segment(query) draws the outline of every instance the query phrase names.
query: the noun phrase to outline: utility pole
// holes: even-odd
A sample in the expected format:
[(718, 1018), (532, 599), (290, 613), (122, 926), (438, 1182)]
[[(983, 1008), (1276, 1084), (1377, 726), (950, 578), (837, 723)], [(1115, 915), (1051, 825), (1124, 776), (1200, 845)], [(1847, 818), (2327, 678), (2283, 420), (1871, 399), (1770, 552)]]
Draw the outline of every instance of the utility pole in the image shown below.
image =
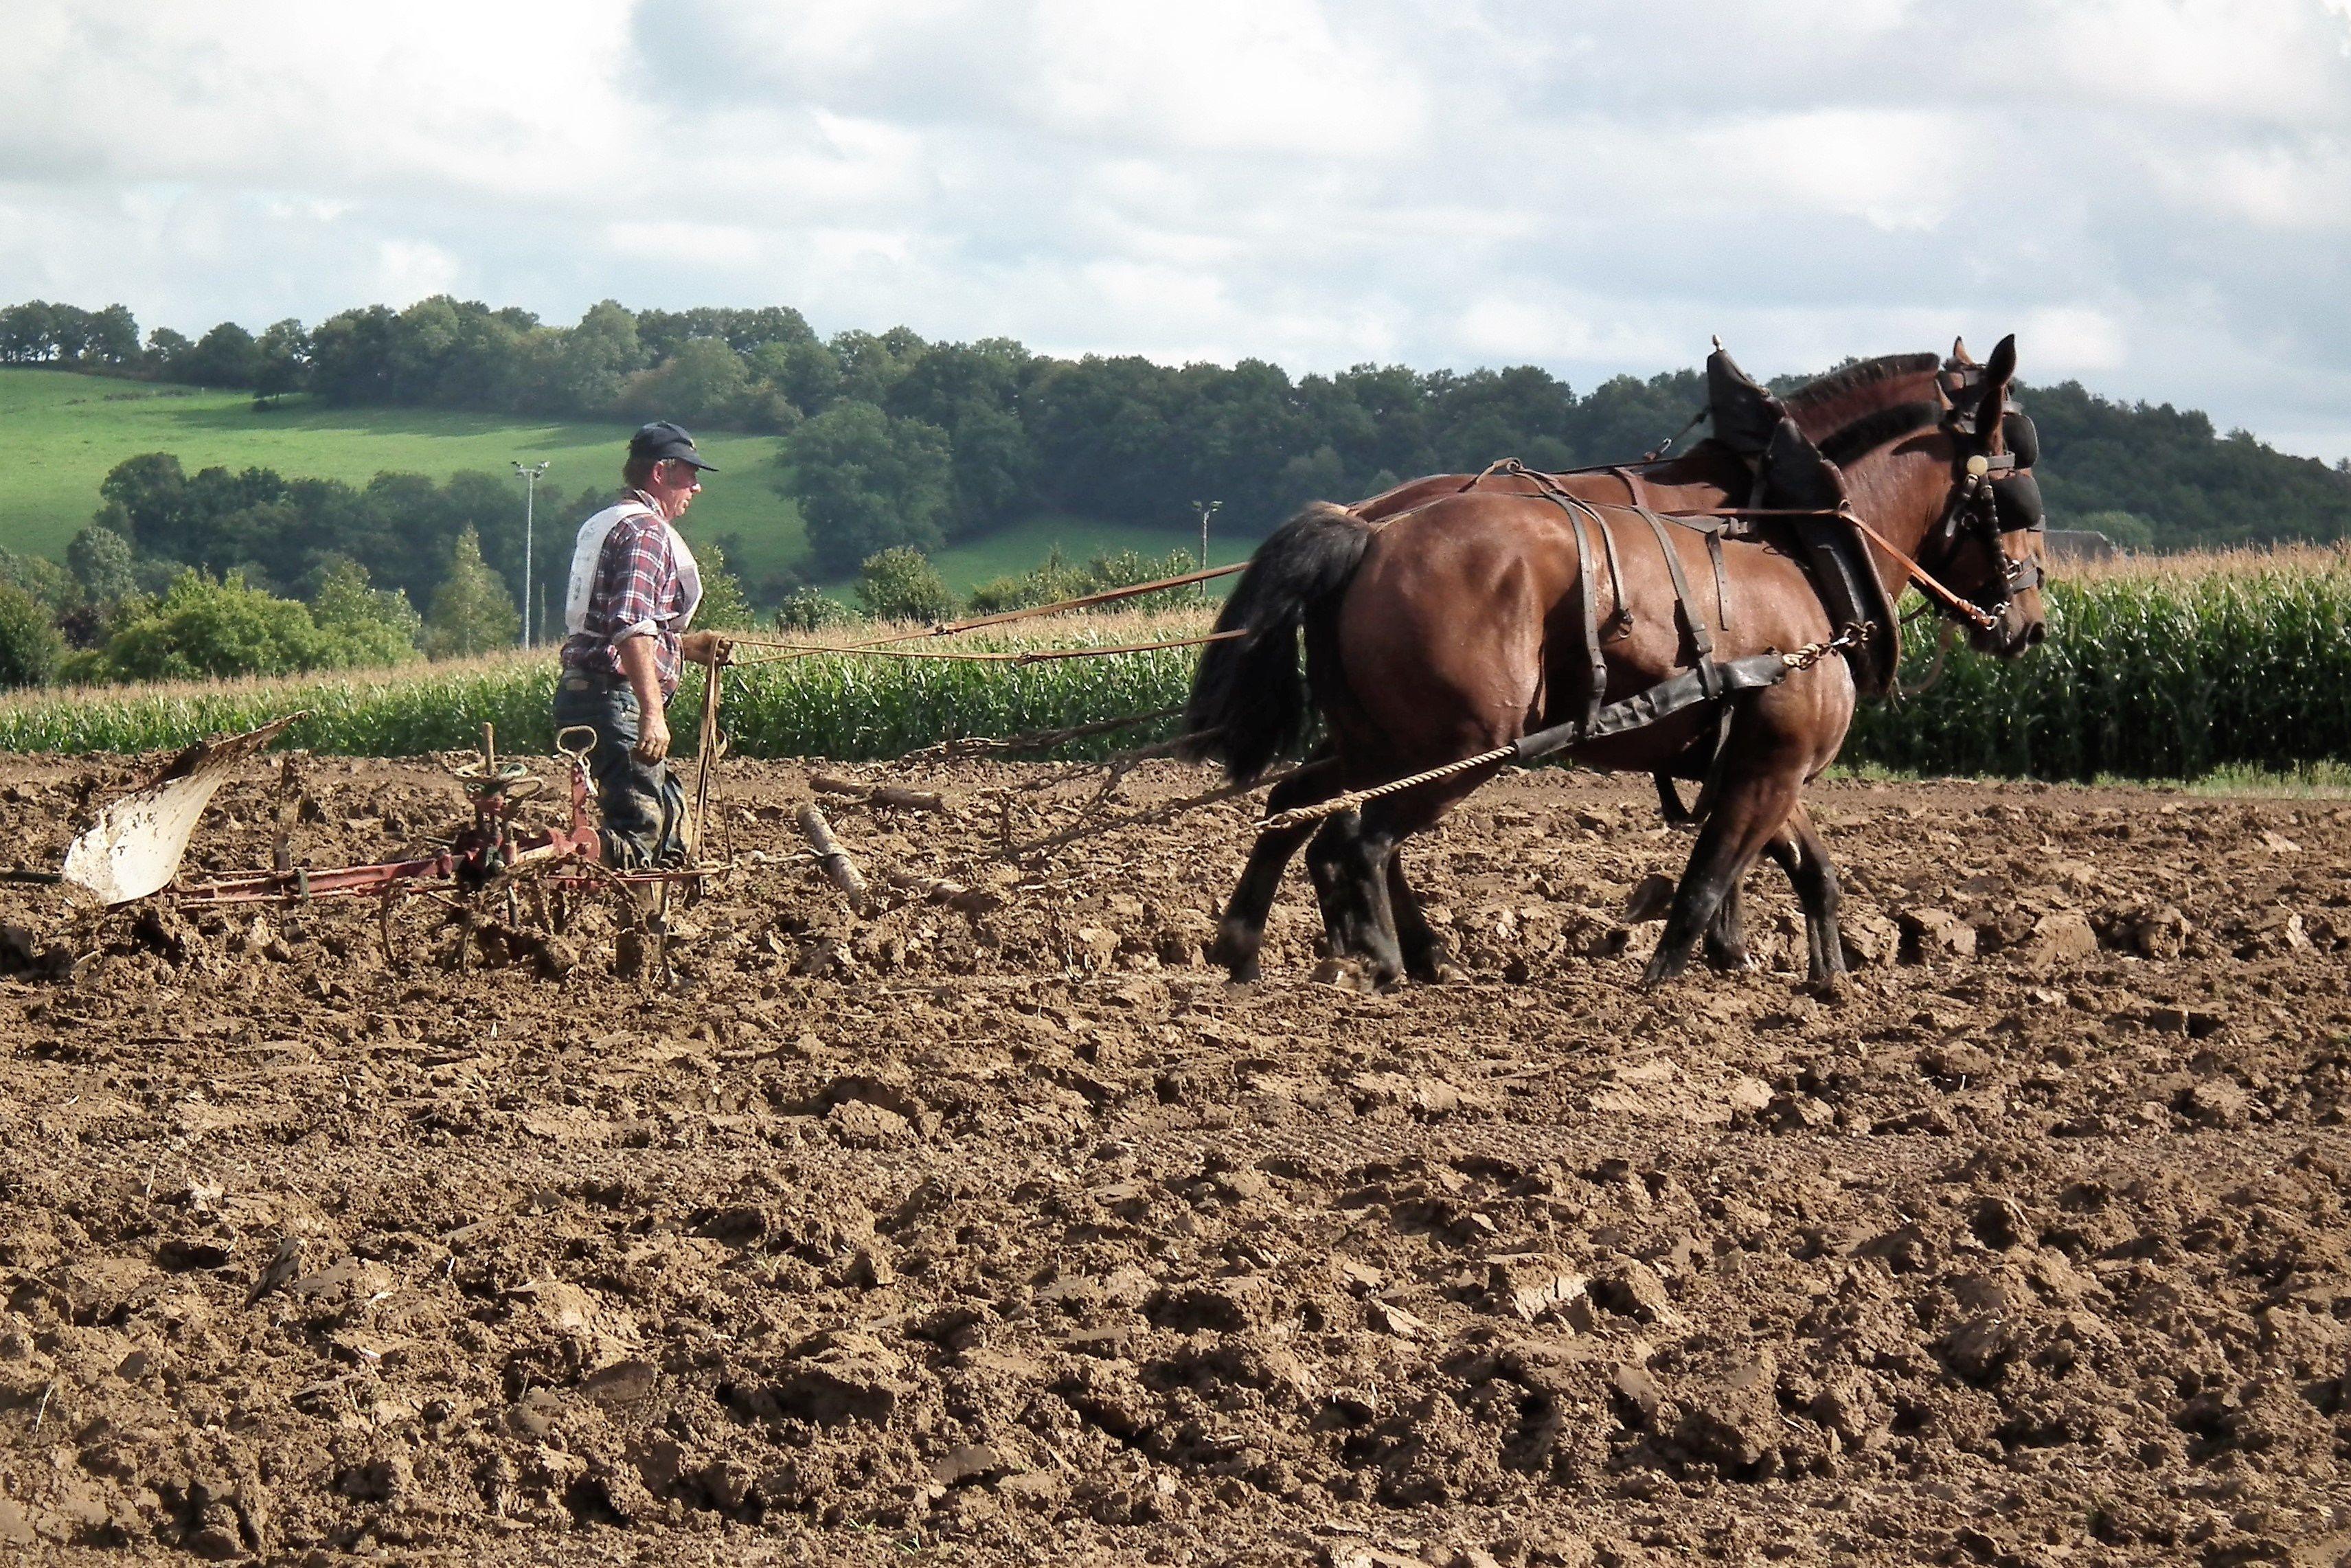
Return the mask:
[(536, 483), (549, 470), (550, 463), (544, 460), (532, 466), (515, 460), (512, 465), (517, 476), (526, 481), (526, 531), (523, 570), (523, 591), (520, 620), (521, 632), (520, 645), (527, 650), (532, 646), (534, 641), (531, 617), (533, 577), (533, 538)]
[(1199, 564), (1202, 570), (1208, 570), (1208, 538), (1210, 516), (1221, 508), (1221, 500), (1196, 501), (1192, 502), (1199, 514), (1200, 534)]

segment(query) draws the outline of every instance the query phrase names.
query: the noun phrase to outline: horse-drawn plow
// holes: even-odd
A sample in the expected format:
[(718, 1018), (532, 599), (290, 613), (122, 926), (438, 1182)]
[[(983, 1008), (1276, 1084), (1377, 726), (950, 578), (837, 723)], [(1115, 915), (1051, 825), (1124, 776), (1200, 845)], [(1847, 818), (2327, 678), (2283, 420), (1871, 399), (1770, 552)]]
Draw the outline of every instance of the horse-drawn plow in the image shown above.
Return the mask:
[[(1218, 780), (1149, 743), (1104, 766), (1002, 760), (1173, 714), (941, 744), (866, 768), (726, 758), (716, 701), (702, 724), (692, 863), (644, 872), (604, 865), (577, 737), (538, 769), (498, 747), (413, 763), (260, 757), (284, 724), (197, 747), (108, 803), (93, 764), (0, 759), (0, 830), (50, 887), (0, 886), (0, 1546), (89, 1545), (212, 1559), (385, 1553), (1240, 1563), (1543, 1568), (1667, 1562), (2333, 1562), (2351, 1540), (2351, 1248), (2344, 1234), (2351, 1091), (2351, 805), (2013, 784), (1818, 781), (1810, 808), (1844, 869), (1824, 931), (1802, 873), (1754, 880), (1732, 971), (1646, 990), (1694, 839), (1660, 822), (1651, 784), (1508, 766), (1698, 716), (1891, 653), (1862, 621), (1736, 647), (1735, 530), (1691, 527), (1687, 584), (1575, 603), (1571, 653), (1598, 665), (1630, 634), (1719, 638), (1712, 671), (1599, 690), (1492, 746)], [(1331, 945), (1349, 909), (1350, 834), (1416, 790), (1484, 786), (1415, 852), (1411, 908), (1448, 958), (1445, 984), (1388, 988)], [(2028, 584), (1970, 465), (1938, 463), (1891, 549), (1916, 572), (1980, 551), (1954, 596), (1988, 634)], [(1672, 527), (1496, 468), (1489, 515), (1585, 537), (1608, 579)], [(1267, 899), (1233, 984), (1235, 894), (1307, 841), (1315, 898)], [(1682, 509), (1739, 525), (1844, 515), (1745, 498)], [(969, 653), (911, 637), (865, 650), (877, 658)], [(1814, 985), (1828, 938), (1844, 978)]]

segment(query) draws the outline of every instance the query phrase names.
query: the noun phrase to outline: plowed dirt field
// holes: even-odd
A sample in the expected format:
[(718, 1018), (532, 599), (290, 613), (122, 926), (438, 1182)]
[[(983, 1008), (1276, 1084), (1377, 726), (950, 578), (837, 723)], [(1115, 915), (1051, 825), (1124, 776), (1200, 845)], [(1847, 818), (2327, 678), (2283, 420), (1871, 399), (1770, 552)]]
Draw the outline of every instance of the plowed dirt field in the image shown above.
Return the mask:
[[(0, 1555), (426, 1560), (1437, 1564), (2339, 1563), (2351, 1549), (2351, 810), (2339, 803), (2011, 786), (1834, 784), (1813, 797), (1844, 873), (1855, 976), (1832, 998), (1803, 992), (1785, 883), (1766, 872), (1750, 894), (1761, 971), (1635, 988), (1656, 925), (1625, 924), (1638, 883), (1687, 854), (1640, 783), (1551, 772), (1495, 784), (1411, 854), (1458, 958), (1452, 982), (1374, 994), (1317, 979), (1311, 898), (1290, 883), (1256, 986), (1230, 987), (1197, 956), (1247, 843), (1238, 803), (1077, 845), (1035, 874), (995, 861), (997, 794), (1050, 771), (966, 765), (885, 776), (945, 796), (946, 814), (830, 802), (831, 820), (886, 905), (861, 920), (797, 852), (802, 770), (732, 763), (720, 792), (734, 852), (769, 855), (682, 915), (668, 983), (615, 975), (610, 917), (591, 912), (543, 959), (453, 966), (456, 939), (411, 904), (388, 966), (372, 906), (221, 915), (76, 915), (45, 889), (0, 890)], [(455, 786), (423, 766), (316, 763), (296, 852), (319, 866), (402, 851), (455, 825)], [(0, 767), (0, 858), (52, 865), (74, 827), (131, 768), (20, 760)], [(191, 863), (265, 864), (270, 794), (258, 771), (215, 803)], [(1205, 789), (1207, 774), (1171, 766), (1128, 779), (1134, 803)], [(889, 872), (963, 888), (954, 903), (888, 889)]]

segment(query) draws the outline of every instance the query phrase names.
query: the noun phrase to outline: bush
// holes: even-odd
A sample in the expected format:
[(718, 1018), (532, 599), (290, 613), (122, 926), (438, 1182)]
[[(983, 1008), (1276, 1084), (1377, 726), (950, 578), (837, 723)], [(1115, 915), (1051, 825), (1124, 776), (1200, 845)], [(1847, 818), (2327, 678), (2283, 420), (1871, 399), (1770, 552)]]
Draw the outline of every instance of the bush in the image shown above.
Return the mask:
[(801, 585), (786, 594), (774, 615), (774, 628), (782, 632), (816, 632), (848, 622), (855, 618), (848, 607), (813, 586)]
[[(1180, 575), (1197, 569), (1192, 553), (1179, 549), (1161, 558), (1150, 558), (1132, 549), (1096, 555), (1081, 569), (1071, 566), (1056, 545), (1042, 563), (1023, 576), (999, 576), (974, 588), (969, 606), (975, 613), (986, 614), (1050, 603)], [(1177, 596), (1198, 593), (1197, 590), (1173, 590), (1113, 603), (1120, 609), (1168, 601)]]
[(879, 619), (937, 622), (954, 618), (959, 602), (924, 553), (907, 547), (894, 547), (871, 555), (862, 561), (856, 593), (867, 615)]
[(423, 632), (423, 622), (403, 591), (373, 590), (365, 569), (344, 558), (328, 567), (309, 607), (313, 621), (324, 635), (343, 644), (334, 664), (351, 666), (396, 664), (417, 657)]
[(740, 581), (729, 568), (724, 547), (714, 540), (695, 551), (702, 584), (702, 596), (692, 624), (696, 628), (719, 631), (749, 630), (758, 626), (758, 617)]
[(971, 609), (975, 613), (987, 614), (1040, 605), (1075, 597), (1089, 591), (1087, 573), (1069, 563), (1057, 544), (1040, 565), (1021, 576), (1003, 575), (976, 586), (971, 596)]
[(47, 685), (55, 679), (65, 653), (64, 640), (44, 606), (14, 583), (0, 581), (0, 687), (17, 687)]
[(414, 658), (415, 616), (402, 594), (370, 590), (363, 573), (348, 564), (329, 570), (320, 591), (319, 615), (303, 604), (254, 589), (234, 571), (219, 580), (193, 570), (182, 572), (160, 601), (130, 601), (104, 649), (80, 658), (73, 673), (79, 678), (120, 682), (279, 674), (402, 663)]

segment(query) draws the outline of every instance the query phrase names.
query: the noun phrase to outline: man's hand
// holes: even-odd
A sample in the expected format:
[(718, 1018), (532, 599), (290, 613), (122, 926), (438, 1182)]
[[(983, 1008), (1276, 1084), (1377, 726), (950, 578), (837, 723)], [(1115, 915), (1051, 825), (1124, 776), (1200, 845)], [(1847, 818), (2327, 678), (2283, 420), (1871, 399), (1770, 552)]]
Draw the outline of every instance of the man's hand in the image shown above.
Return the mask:
[(682, 637), (680, 646), (682, 656), (687, 662), (706, 664), (713, 663), (726, 664), (731, 660), (732, 643), (713, 631), (688, 632)]
[(670, 747), (671, 738), (658, 681), (653, 642), (650, 636), (640, 634), (624, 638), (615, 646), (618, 661), (640, 707), (640, 739), (632, 750), (634, 756), (647, 765), (663, 760)]
[(664, 712), (656, 706), (643, 714), (640, 739), (633, 749), (633, 754), (640, 761), (649, 764), (659, 762), (666, 756), (671, 745), (671, 733)]

